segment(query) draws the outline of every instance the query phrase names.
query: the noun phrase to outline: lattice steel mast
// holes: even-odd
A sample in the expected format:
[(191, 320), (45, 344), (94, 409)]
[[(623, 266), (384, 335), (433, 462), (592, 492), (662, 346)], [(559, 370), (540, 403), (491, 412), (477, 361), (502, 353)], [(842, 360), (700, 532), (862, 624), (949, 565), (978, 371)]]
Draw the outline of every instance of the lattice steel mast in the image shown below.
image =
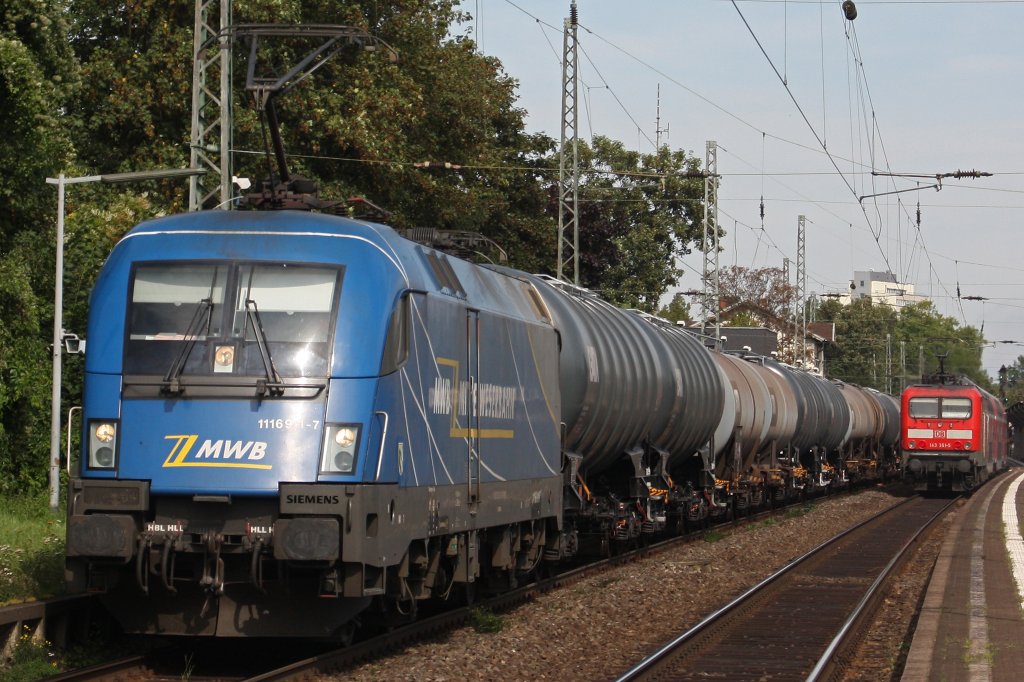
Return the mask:
[(232, 170), (230, 152), (232, 144), (231, 83), (231, 40), (223, 30), (231, 25), (232, 9), (230, 0), (196, 0), (195, 8), (190, 156), (190, 168), (204, 168), (208, 172), (202, 176), (193, 176), (190, 181), (189, 211), (216, 207), (231, 208), (232, 186)]
[(709, 319), (714, 315), (714, 342), (716, 346), (720, 343), (720, 318), (719, 303), (720, 299), (719, 276), (719, 248), (718, 193), (719, 176), (717, 170), (717, 141), (709, 140), (706, 144), (706, 164), (704, 190), (704, 212), (702, 249), (704, 253), (704, 259), (702, 276), (703, 280), (703, 289), (701, 301), (702, 315), (702, 334), (708, 334)]
[(796, 288), (796, 300), (799, 310), (794, 319), (795, 329), (795, 337), (794, 360), (806, 361), (805, 345), (807, 329), (806, 297), (806, 269), (805, 246), (805, 231), (806, 219), (805, 215), (798, 215)]
[(559, 280), (568, 281), (566, 271), (572, 265), (572, 284), (579, 285), (579, 253), (578, 193), (579, 187), (578, 122), (577, 95), (578, 90), (577, 63), (577, 34), (578, 16), (576, 2), (573, 0), (570, 7), (570, 16), (565, 20), (563, 39), (562, 80), (562, 92), (561, 109), (562, 113), (559, 179), (559, 206), (558, 227), (557, 276)]

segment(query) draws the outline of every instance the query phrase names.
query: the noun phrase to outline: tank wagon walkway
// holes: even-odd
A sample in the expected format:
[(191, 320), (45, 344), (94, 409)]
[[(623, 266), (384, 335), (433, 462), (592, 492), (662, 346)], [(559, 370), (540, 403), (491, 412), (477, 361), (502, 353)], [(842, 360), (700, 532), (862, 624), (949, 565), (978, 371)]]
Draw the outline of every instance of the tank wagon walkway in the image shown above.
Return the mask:
[(940, 551), (924, 601), (902, 678), (904, 682), (931, 680), (949, 682), (1015, 681), (1024, 679), (1024, 592), (1017, 587), (1024, 584), (1024, 541), (1021, 536), (1024, 501), (1024, 469), (1015, 468), (973, 495), (959, 511)]

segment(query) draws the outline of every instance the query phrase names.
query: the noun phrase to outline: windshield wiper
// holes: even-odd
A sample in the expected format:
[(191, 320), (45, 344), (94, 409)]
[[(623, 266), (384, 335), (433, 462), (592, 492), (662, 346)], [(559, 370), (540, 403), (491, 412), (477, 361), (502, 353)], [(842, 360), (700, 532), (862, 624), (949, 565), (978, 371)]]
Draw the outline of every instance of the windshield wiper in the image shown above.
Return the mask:
[(214, 305), (211, 296), (200, 300), (184, 335), (185, 343), (163, 380), (163, 390), (168, 393), (179, 394), (183, 392), (184, 388), (180, 382), (180, 377), (198, 338), (197, 332), (199, 324), (205, 313), (206, 319), (206, 326), (208, 331), (211, 322)]
[(205, 314), (206, 318), (206, 333), (208, 337), (212, 320), (214, 306), (213, 299), (216, 287), (217, 279), (220, 268), (215, 266), (212, 274), (209, 292), (208, 296), (200, 300), (184, 335), (185, 343), (165, 377), (162, 390), (167, 393), (180, 394), (185, 390), (180, 381), (180, 377), (198, 338), (196, 333), (198, 329), (197, 325)]
[(271, 395), (278, 396), (284, 394), (284, 388), (281, 382), (281, 378), (276, 369), (269, 348), (269, 343), (259, 313), (256, 301), (251, 298), (247, 297), (245, 303), (248, 318), (253, 325), (258, 347), (264, 366), (266, 378), (258, 380), (256, 388), (257, 396), (262, 398), (269, 391)]

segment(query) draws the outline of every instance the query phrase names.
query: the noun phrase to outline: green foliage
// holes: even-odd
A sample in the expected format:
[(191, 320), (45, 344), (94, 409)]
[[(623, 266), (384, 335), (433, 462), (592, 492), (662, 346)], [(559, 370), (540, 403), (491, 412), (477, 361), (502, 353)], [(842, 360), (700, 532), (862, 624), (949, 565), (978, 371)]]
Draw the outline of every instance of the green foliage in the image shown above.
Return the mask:
[(667, 320), (675, 323), (682, 322), (688, 322), (692, 321), (689, 305), (684, 294), (680, 292), (675, 294), (669, 303), (665, 306), (658, 310), (657, 315)]
[[(82, 79), (90, 85), (69, 101), (69, 113), (77, 124), (76, 147), (82, 164), (95, 174), (187, 165), (189, 156), (188, 142), (191, 112), (192, 42), (194, 3), (183, 0), (138, 0), (128, 3), (105, 0), (71, 0), (71, 43), (80, 62)], [(183, 191), (178, 183), (178, 190), (168, 197), (178, 209), (183, 206)]]
[(754, 313), (746, 311), (740, 311), (730, 316), (727, 324), (730, 326), (739, 327), (759, 327), (764, 325), (764, 321), (759, 319)]
[(710, 543), (715, 543), (720, 541), (726, 537), (726, 536), (723, 532), (713, 529), (704, 532), (703, 538), (705, 542)]
[(473, 627), (479, 633), (496, 633), (501, 631), (504, 627), (504, 619), (501, 615), (483, 607), (478, 607), (471, 610), (470, 614)]
[(0, 512), (0, 570), (0, 603), (53, 596), (62, 592), (64, 588), (63, 561), (64, 539), (64, 521), (62, 516), (55, 516), (49, 510), (47, 497), (43, 494), (7, 498)]
[(68, 42), (63, 3), (55, 0), (11, 0), (0, 5), (0, 118), (5, 124), (4, 142), (0, 146), (0, 212), (0, 337), (0, 494), (37, 489), (45, 483), (49, 404), (48, 338), (52, 331), (52, 305), (47, 303), (46, 291), (52, 292), (53, 255), (39, 246), (52, 241), (56, 202), (54, 189), (43, 181), (47, 176), (56, 176), (73, 158), (69, 132), (62, 119), (62, 105), (76, 90), (79, 72)]
[(53, 650), (50, 642), (34, 638), (29, 628), (25, 626), (24, 631), (19, 636), (13, 648), (9, 665), (0, 669), (0, 682), (30, 682), (55, 675), (61, 671), (60, 663), (56, 654)]
[(808, 514), (813, 511), (814, 507), (812, 503), (806, 502), (799, 506), (795, 505), (786, 510), (786, 518), (798, 518)]
[(52, 314), (52, 304), (48, 305), (35, 294), (34, 283), (42, 265), (44, 273), (52, 268), (38, 246), (38, 238), (23, 230), (12, 238), (13, 246), (0, 256), (0, 318), (5, 321), (0, 327), (0, 455), (0, 494), (38, 489), (45, 484), (49, 434), (48, 420), (50, 399), (49, 349), (45, 337), (53, 326), (43, 326), (43, 319)]
[(62, 10), (64, 3), (53, 0), (9, 0), (0, 6), (0, 120), (4, 120), (4, 140), (0, 148), (0, 167), (5, 171), (0, 177), (0, 253), (7, 251), (17, 231), (30, 230), (39, 235), (52, 220), (54, 203), (54, 190), (43, 182), (47, 176), (55, 176), (71, 158), (68, 133), (61, 121), (61, 105), (75, 89), (77, 81), (77, 67), (66, 38), (67, 27)]
[[(918, 382), (922, 373), (931, 373), (939, 370), (938, 355), (946, 353), (945, 368), (947, 373), (966, 375), (986, 388), (992, 388), (990, 379), (981, 368), (981, 356), (984, 339), (979, 331), (938, 313), (931, 302), (922, 302), (906, 306), (898, 313), (889, 306), (874, 304), (868, 299), (859, 299), (845, 306), (833, 300), (823, 303), (816, 314), (819, 320), (836, 322), (836, 345), (826, 347), (826, 370), (830, 377), (899, 394), (901, 386)], [(887, 364), (887, 342), (889, 355), (893, 358), (891, 369)], [(906, 364), (901, 366), (901, 352)]]
[(993, 389), (991, 379), (982, 368), (981, 356), (985, 340), (980, 331), (970, 326), (963, 325), (953, 318), (939, 314), (931, 302), (922, 302), (902, 308), (897, 329), (897, 338), (905, 339), (912, 351), (916, 343), (919, 356), (923, 354), (925, 372), (936, 372), (939, 368), (938, 355), (949, 354), (945, 361), (945, 369), (949, 373), (966, 375), (986, 388)]
[[(703, 181), (697, 177), (701, 161), (683, 152), (663, 147), (655, 154), (642, 154), (626, 149), (622, 143), (598, 135), (591, 146), (580, 144), (580, 154), (583, 179), (580, 188), (580, 280), (585, 287), (599, 290), (604, 298), (622, 306), (655, 313), (660, 296), (677, 282), (681, 272), (675, 265), (676, 257), (688, 254), (699, 238), (702, 215)], [(552, 214), (557, 220), (557, 203), (553, 203)]]

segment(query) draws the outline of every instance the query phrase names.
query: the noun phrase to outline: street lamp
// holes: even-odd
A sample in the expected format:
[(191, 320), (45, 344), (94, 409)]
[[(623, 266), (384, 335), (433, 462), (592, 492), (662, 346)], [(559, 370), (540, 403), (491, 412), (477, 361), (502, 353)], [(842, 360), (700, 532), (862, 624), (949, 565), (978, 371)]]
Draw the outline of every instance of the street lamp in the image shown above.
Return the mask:
[(73, 177), (67, 177), (62, 173), (56, 178), (46, 178), (46, 183), (58, 186), (56, 250), (53, 345), (52, 352), (52, 390), (50, 464), (49, 480), (50, 484), (50, 510), (56, 512), (59, 506), (60, 434), (61, 427), (60, 400), (62, 373), (61, 363), (62, 359), (61, 350), (65, 337), (63, 326), (63, 269), (65, 185), (97, 182), (112, 184), (171, 178), (183, 178), (204, 174), (206, 169), (163, 169), (156, 170)]

